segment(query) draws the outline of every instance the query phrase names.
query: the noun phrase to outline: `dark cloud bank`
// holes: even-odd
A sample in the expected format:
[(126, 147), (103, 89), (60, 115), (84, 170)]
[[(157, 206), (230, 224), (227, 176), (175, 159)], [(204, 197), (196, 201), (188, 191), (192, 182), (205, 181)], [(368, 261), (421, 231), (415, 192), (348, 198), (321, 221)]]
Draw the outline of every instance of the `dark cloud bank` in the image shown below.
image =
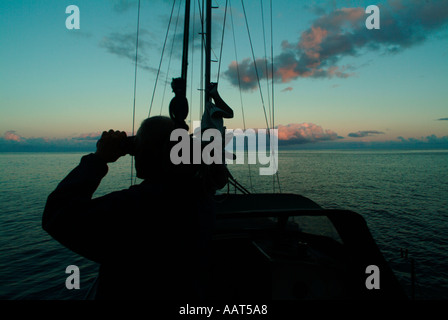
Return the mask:
[(14, 131), (11, 130), (6, 132), (2, 138), (0, 138), (0, 152), (79, 152), (92, 152), (96, 150), (96, 143), (100, 135), (99, 133), (87, 134), (80, 135), (76, 137), (59, 139), (51, 139), (39, 137), (37, 138), (25, 138), (21, 136)]
[(448, 136), (438, 137), (434, 135), (417, 138), (409, 138), (397, 137), (397, 140), (393, 141), (376, 141), (368, 142), (344, 141), (342, 140), (337, 142), (333, 141), (324, 141), (317, 143), (296, 144), (292, 145), (279, 141), (279, 149), (289, 149), (312, 150), (448, 150)]
[[(325, 130), (320, 126), (310, 123), (305, 123), (301, 124), (290, 124), (286, 126), (279, 126), (279, 149), (300, 149), (304, 150), (321, 149), (355, 149), (359, 150), (378, 149), (413, 150), (421, 150), (448, 149), (448, 136), (438, 137), (434, 135), (418, 138), (408, 138), (398, 137), (396, 141), (372, 142), (354, 142), (344, 141), (343, 138), (333, 131), (329, 130)], [(99, 138), (100, 134), (98, 133), (85, 134), (75, 137), (60, 139), (34, 138), (25, 138), (19, 135), (14, 131), (8, 131), (0, 139), (0, 152), (94, 152), (96, 149), (96, 143)]]
[(384, 132), (382, 132), (374, 130), (369, 130), (371, 131), (360, 131), (353, 133), (349, 133), (348, 136), (351, 137), (357, 138), (370, 136), (378, 134), (384, 134)]

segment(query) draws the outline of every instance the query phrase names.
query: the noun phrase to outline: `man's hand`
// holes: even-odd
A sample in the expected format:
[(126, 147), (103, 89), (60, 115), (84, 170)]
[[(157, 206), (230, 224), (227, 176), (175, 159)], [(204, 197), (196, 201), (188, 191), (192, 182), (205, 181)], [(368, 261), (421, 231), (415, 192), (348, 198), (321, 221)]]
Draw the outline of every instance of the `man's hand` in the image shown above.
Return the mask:
[(109, 132), (104, 131), (101, 137), (97, 143), (97, 149), (95, 153), (96, 155), (107, 163), (115, 162), (119, 158), (125, 155), (125, 152), (123, 151), (122, 144), (127, 136), (125, 132), (119, 131), (109, 130)]

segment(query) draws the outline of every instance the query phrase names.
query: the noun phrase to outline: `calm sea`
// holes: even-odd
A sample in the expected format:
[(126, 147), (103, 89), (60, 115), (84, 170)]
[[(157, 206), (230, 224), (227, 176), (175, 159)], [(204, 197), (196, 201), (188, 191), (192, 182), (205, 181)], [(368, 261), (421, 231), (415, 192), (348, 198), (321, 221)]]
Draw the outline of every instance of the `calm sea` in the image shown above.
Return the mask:
[[(349, 209), (358, 212), (365, 218), (378, 245), (407, 293), (411, 296), (411, 258), (415, 263), (415, 299), (448, 299), (448, 151), (284, 151), (279, 154), (279, 179), (282, 192), (297, 193), (310, 198), (325, 208)], [(0, 299), (83, 299), (97, 274), (98, 265), (69, 251), (46, 234), (41, 227), (41, 218), (46, 199), (65, 175), (78, 164), (82, 153), (7, 153), (0, 156)], [(270, 192), (279, 190), (275, 176), (259, 176), (256, 165), (230, 165), (230, 169), (238, 181), (254, 192)], [(131, 160), (128, 156), (111, 165), (109, 172), (94, 196), (98, 196), (115, 190), (130, 187)], [(71, 264), (80, 268), (81, 290), (69, 290), (65, 288), (66, 268)], [(408, 250), (408, 259), (401, 258), (400, 249)]]

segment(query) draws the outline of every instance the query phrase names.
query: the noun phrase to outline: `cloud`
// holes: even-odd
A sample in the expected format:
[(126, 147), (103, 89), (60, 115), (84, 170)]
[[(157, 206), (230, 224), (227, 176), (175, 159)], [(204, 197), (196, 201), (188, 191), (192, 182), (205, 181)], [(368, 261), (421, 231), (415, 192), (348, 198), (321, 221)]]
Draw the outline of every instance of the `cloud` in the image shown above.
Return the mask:
[(138, 0), (114, 0), (112, 6), (113, 10), (120, 13), (125, 12), (131, 8), (136, 7), (138, 3)]
[(95, 151), (96, 142), (99, 137), (99, 133), (88, 133), (73, 137), (65, 138), (53, 138), (37, 137), (26, 138), (21, 136), (14, 131), (6, 131), (2, 139), (0, 137), (0, 152), (25, 152), (29, 151), (34, 152), (49, 152), (72, 151)]
[[(116, 32), (112, 33), (105, 37), (100, 41), (99, 46), (105, 49), (110, 53), (120, 57), (123, 57), (135, 62), (136, 48), (136, 31), (132, 32)], [(145, 39), (145, 35), (147, 37), (151, 35), (147, 30), (143, 29), (139, 31), (139, 50), (137, 58), (138, 60), (138, 66), (143, 69), (150, 71), (157, 72), (157, 69), (156, 69), (150, 65), (148, 56), (146, 53), (147, 49), (151, 48), (151, 41)]]
[[(16, 133), (16, 131), (12, 130), (5, 132), (4, 136), (0, 138), (0, 152), (25, 152), (29, 151), (36, 152), (54, 152), (77, 151), (87, 151), (91, 152), (95, 151), (97, 142), (100, 138), (103, 132), (98, 132), (84, 133), (65, 138), (29, 137), (31, 138), (26, 138)], [(131, 132), (126, 132), (127, 136), (131, 136)]]
[[(356, 68), (351, 65), (338, 65), (344, 57), (357, 57), (368, 51), (377, 51), (381, 53), (395, 54), (422, 42), (426, 40), (432, 33), (442, 29), (448, 23), (448, 1), (429, 0), (425, 1), (413, 0), (390, 0), (380, 7), (380, 30), (368, 30), (365, 25), (366, 18), (370, 15), (365, 13), (365, 8), (344, 8), (336, 9), (324, 15), (322, 10), (316, 10), (323, 15), (315, 19), (307, 30), (302, 32), (297, 42), (293, 43), (283, 40), (281, 53), (274, 58), (274, 80), (284, 83), (300, 78), (345, 78), (355, 75)], [(266, 62), (260, 59), (254, 64), (252, 60), (245, 59), (238, 63), (235, 61), (230, 64), (225, 74), (232, 84), (238, 85), (237, 75), (235, 71), (238, 64), (240, 71), (240, 79), (243, 84), (242, 89), (249, 90), (257, 87), (257, 79), (253, 77), (256, 65), (259, 70), (260, 78), (265, 77), (273, 78), (269, 72), (262, 72)], [(268, 71), (271, 67), (269, 61)]]
[(356, 138), (370, 136), (377, 134), (384, 134), (384, 132), (383, 132), (372, 130), (368, 131), (360, 131), (353, 133), (349, 133), (348, 136), (350, 137), (354, 137)]
[(20, 135), (16, 134), (16, 131), (10, 130), (12, 131), (9, 131), (5, 132), (4, 137), (5, 140), (9, 141), (13, 141), (20, 142), (24, 140)]
[[(242, 61), (238, 64), (235, 60), (229, 65), (227, 70), (224, 72), (224, 76), (234, 85), (241, 88), (243, 90), (250, 90), (256, 88), (257, 80), (257, 75), (256, 70), (253, 63), (251, 59), (247, 58)], [(265, 66), (266, 59), (258, 59), (255, 63), (259, 66)], [(266, 72), (266, 76), (260, 68), (258, 76), (261, 78), (263, 77), (268, 77)]]
[(436, 119), (439, 121), (448, 121), (448, 118), (438, 118), (440, 119)]
[(280, 91), (285, 92), (291, 91), (294, 89), (292, 87), (288, 87), (286, 88)]
[(429, 135), (431, 136), (416, 138), (408, 138), (398, 137), (397, 140), (381, 141), (372, 141), (368, 142), (358, 141), (324, 141), (317, 143), (303, 144), (294, 146), (290, 145), (279, 144), (279, 147), (291, 149), (312, 150), (424, 150), (428, 151), (433, 150), (448, 150), (448, 136), (438, 137), (434, 135)]
[(100, 132), (96, 132), (92, 133), (86, 133), (82, 134), (77, 137), (74, 137), (71, 139), (76, 140), (82, 140), (86, 141), (91, 140), (98, 141), (101, 136), (102, 133)]
[[(166, 35), (170, 15), (164, 15), (159, 17), (163, 31), (159, 31), (159, 25), (150, 29), (139, 28), (138, 59), (138, 66), (143, 69), (154, 73), (158, 73), (158, 65), (160, 61), (160, 55), (148, 52), (152, 49), (161, 54), (163, 50), (163, 42), (160, 38), (161, 34)], [(136, 29), (131, 27), (130, 31), (113, 32), (103, 37), (99, 43), (100, 47), (105, 49), (112, 54), (129, 60), (135, 64), (136, 44)], [(169, 59), (174, 58), (181, 60), (183, 49), (183, 31), (184, 19), (180, 15), (177, 19), (175, 15), (169, 26), (169, 31), (164, 54), (165, 62)], [(218, 47), (221, 38), (222, 28), (221, 22), (224, 16), (223, 12), (215, 12), (212, 24), (212, 47)], [(113, 7), (116, 12), (123, 12), (137, 5), (137, 1), (116, 1)], [(201, 37), (195, 29), (190, 26), (190, 45), (199, 50), (201, 47)], [(201, 25), (201, 14), (197, 14), (191, 18), (190, 25)], [(153, 21), (154, 26), (157, 21)]]
[(326, 10), (325, 8), (316, 4), (308, 5), (307, 3), (305, 6), (304, 4), (304, 9), (308, 10), (309, 11), (314, 14), (318, 15), (322, 15), (325, 14)]
[(402, 143), (416, 145), (424, 145), (424, 144), (437, 146), (435, 145), (441, 145), (448, 146), (448, 136), (437, 137), (435, 134), (429, 136), (418, 138), (409, 138), (397, 137)]
[(92, 38), (93, 34), (91, 32), (87, 32), (82, 30), (78, 30), (75, 32), (68, 32), (66, 33), (71, 35), (69, 36), (73, 36), (79, 38), (86, 38), (84, 39)]
[[(278, 126), (279, 147), (288, 148), (315, 149), (384, 149), (407, 150), (448, 150), (448, 136), (437, 137), (436, 135), (430, 135), (425, 137), (415, 138), (409, 138), (397, 137), (397, 141), (376, 141), (372, 142), (352, 141), (348, 141), (344, 142), (341, 137), (331, 130), (324, 130), (322, 127), (312, 123), (303, 123), (299, 124), (289, 124), (285, 126), (281, 125)], [(0, 152), (94, 152), (96, 147), (96, 141), (99, 136), (99, 132), (82, 134), (73, 137), (63, 138), (25, 138), (11, 130), (6, 132), (3, 137), (0, 137)]]
[(334, 140), (341, 139), (334, 131), (330, 130), (324, 130), (321, 126), (311, 123), (292, 123), (294, 124), (282, 125), (277, 125), (279, 144), (285, 145), (298, 144), (313, 143), (323, 141), (330, 141)]

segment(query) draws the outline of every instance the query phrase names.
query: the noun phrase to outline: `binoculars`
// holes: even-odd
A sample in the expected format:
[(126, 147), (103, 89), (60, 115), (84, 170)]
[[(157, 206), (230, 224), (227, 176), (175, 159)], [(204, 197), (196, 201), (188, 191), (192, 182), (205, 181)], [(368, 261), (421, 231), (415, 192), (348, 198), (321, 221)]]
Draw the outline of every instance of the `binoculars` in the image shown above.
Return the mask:
[(128, 154), (132, 156), (136, 155), (135, 154), (136, 145), (135, 140), (135, 136), (129, 136), (125, 138), (127, 139), (123, 139), (121, 145), (121, 150), (122, 150), (124, 154)]

